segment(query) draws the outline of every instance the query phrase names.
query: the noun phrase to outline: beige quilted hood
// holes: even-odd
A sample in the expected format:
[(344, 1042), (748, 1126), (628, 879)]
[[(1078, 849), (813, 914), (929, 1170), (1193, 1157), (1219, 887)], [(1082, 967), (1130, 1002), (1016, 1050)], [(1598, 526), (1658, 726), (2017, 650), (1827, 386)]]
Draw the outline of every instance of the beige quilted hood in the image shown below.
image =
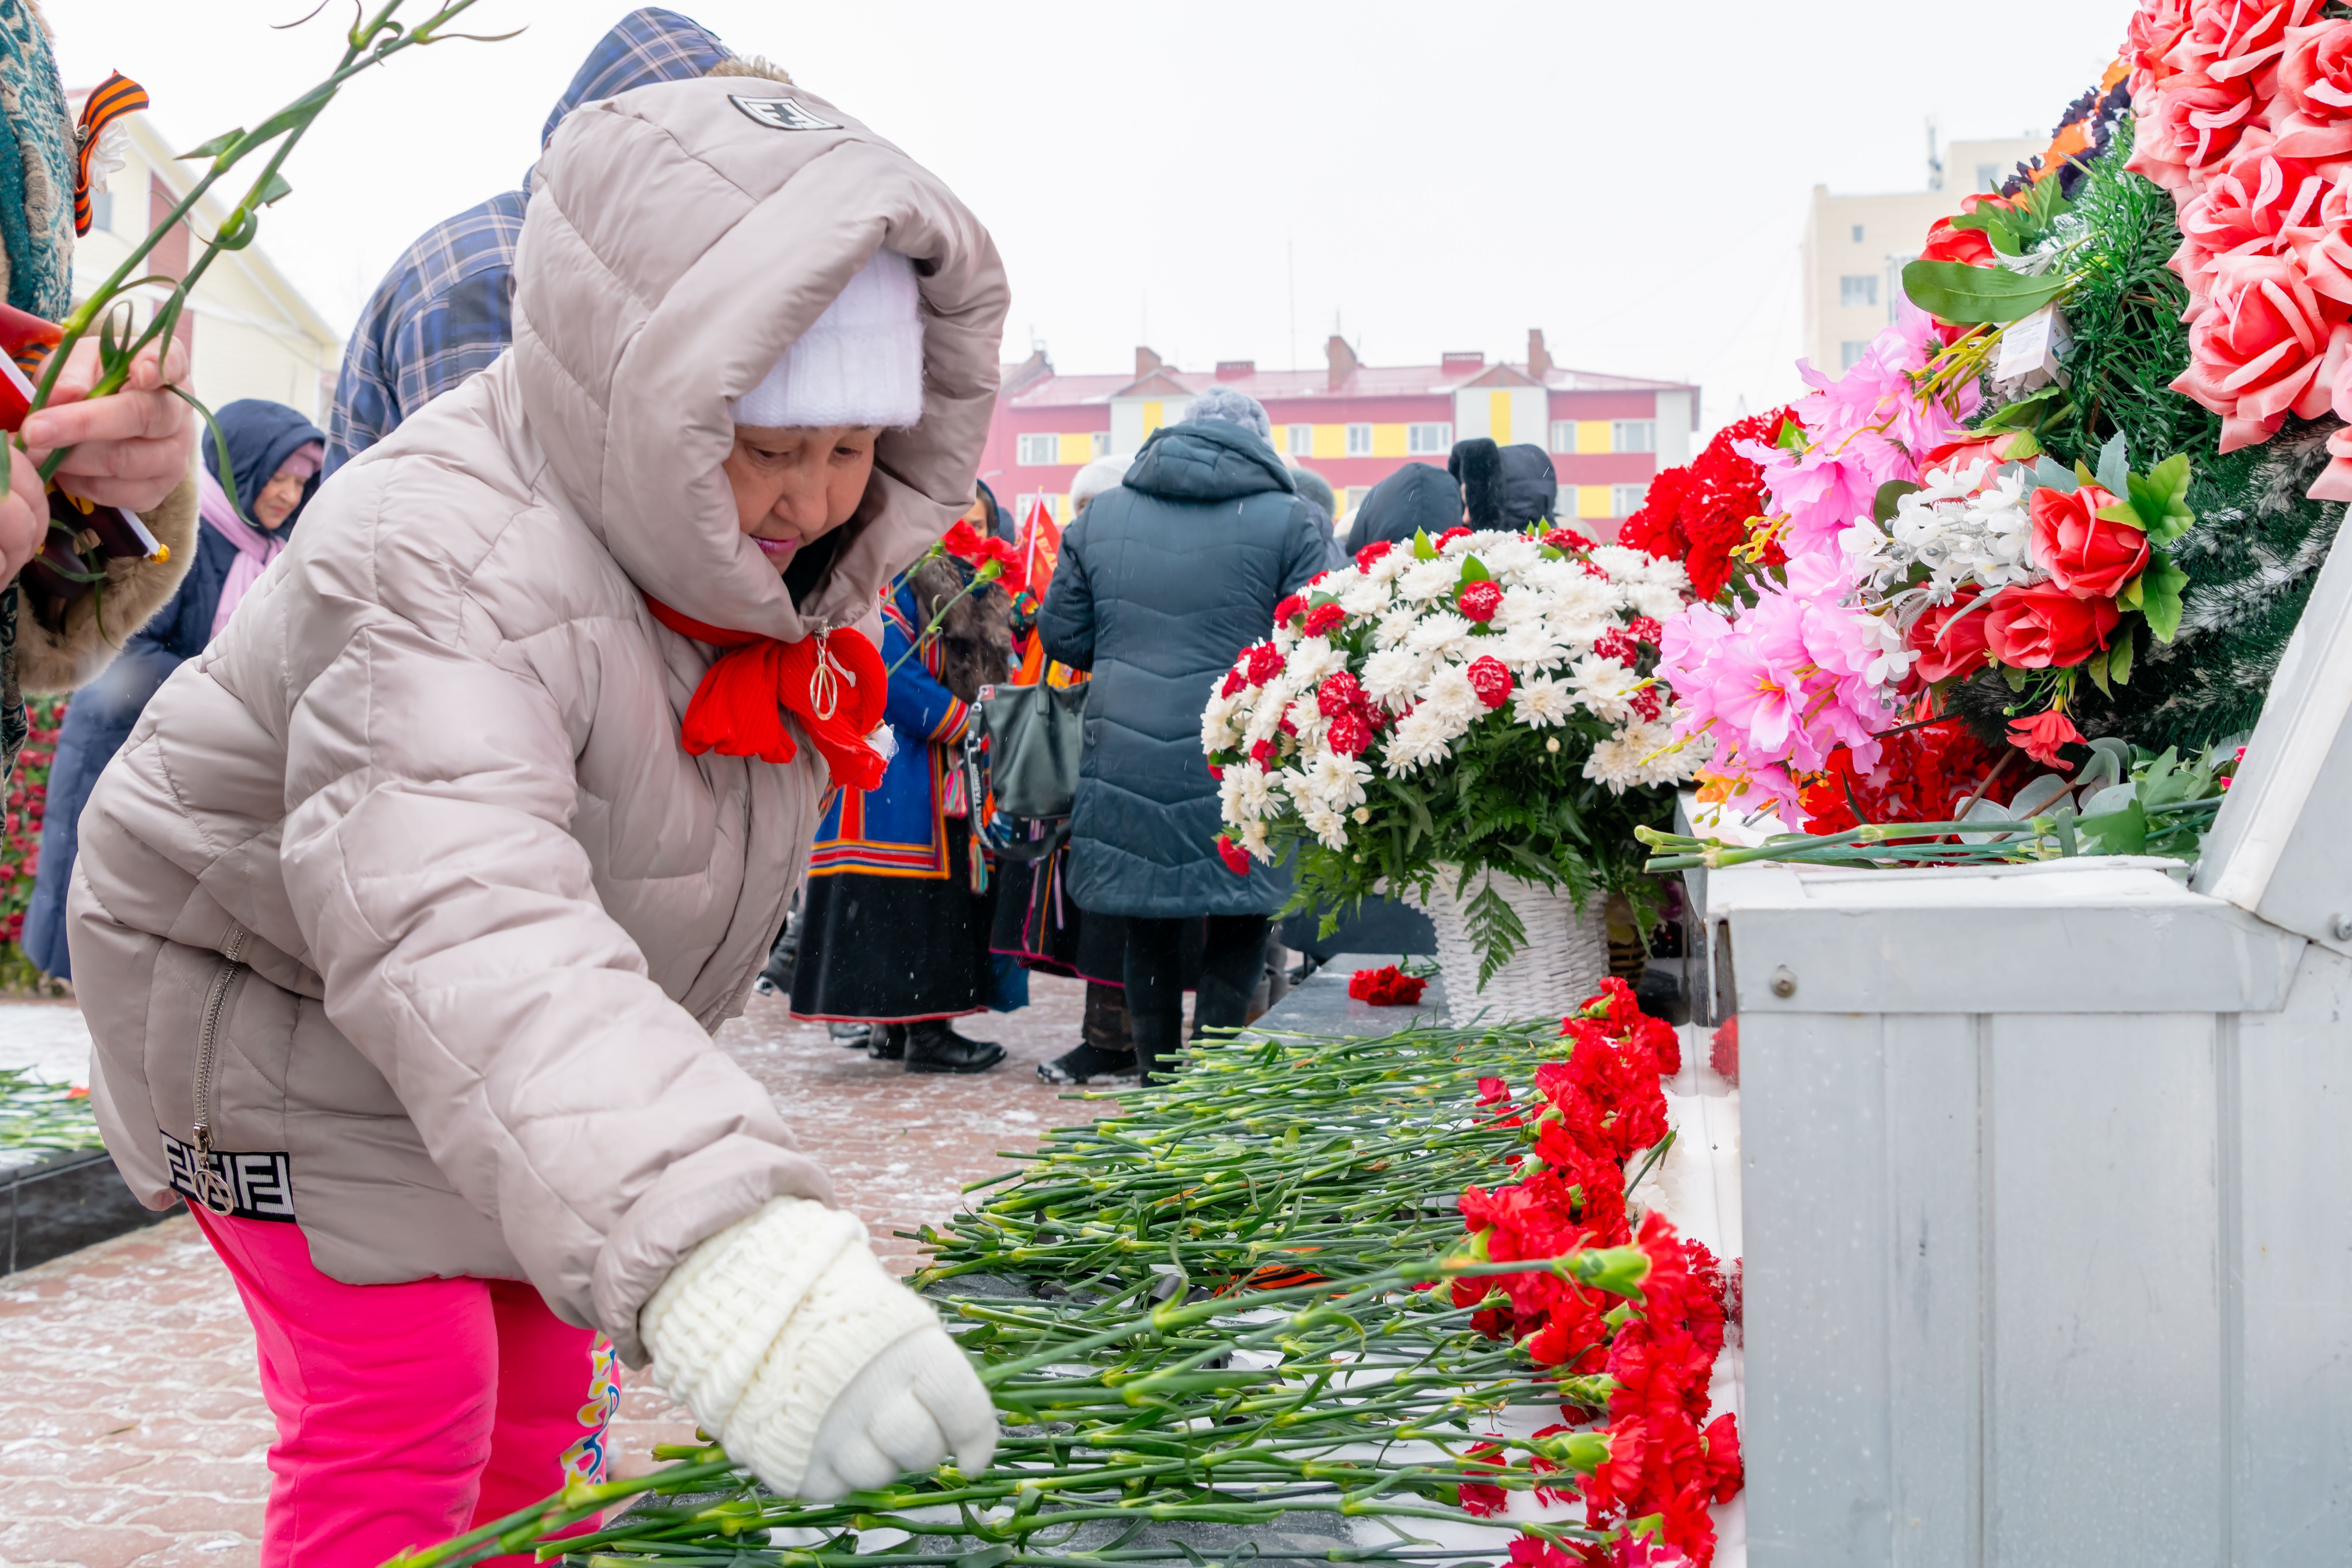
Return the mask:
[[(936, 178), (802, 88), (732, 77), (657, 86), (574, 110), (539, 165), (518, 259), (514, 350), (417, 413), (322, 485), (292, 542), (207, 651), (171, 676), (90, 795), (68, 912), (76, 983), (94, 1038), (92, 1099), (110, 1149), (133, 1190), (153, 1207), (187, 1194), (248, 1219), (299, 1224), (321, 1270), (352, 1284), (456, 1276), (528, 1278), (566, 1320), (602, 1328), (635, 1362), (638, 1310), (684, 1252), (781, 1194), (831, 1199), (826, 1174), (795, 1148), (787, 1116), (709, 1037), (740, 1008), (803, 868), (830, 780), (813, 747), (786, 765), (681, 751), (678, 723), (713, 651), (655, 623), (645, 592), (704, 622), (786, 638), (871, 617), (880, 590), (967, 506), (992, 402), (1006, 286), (989, 236)], [(919, 426), (881, 438), (874, 479), (827, 576), (797, 613), (773, 565), (740, 533), (719, 466), (731, 438), (726, 405), (757, 381), (878, 246), (917, 263), (924, 313), (925, 405)]]
[[(667, 605), (710, 624), (794, 640), (807, 630), (770, 562), (739, 531), (719, 464), (733, 439), (728, 403), (751, 389), (877, 248), (893, 248), (915, 260), (925, 313), (925, 412), (916, 430), (886, 432), (877, 445), (876, 479), (829, 587), (806, 606), (806, 618), (844, 625), (871, 612), (875, 588), (915, 557), (967, 506), (997, 386), (996, 355), (1008, 294), (988, 236), (935, 177), (804, 89), (730, 79), (667, 84), (583, 107), (563, 122), (537, 173), (517, 271), (515, 363), (525, 409), (559, 483), (634, 580)], [(611, 203), (598, 194), (621, 188), (646, 194), (644, 202)]]

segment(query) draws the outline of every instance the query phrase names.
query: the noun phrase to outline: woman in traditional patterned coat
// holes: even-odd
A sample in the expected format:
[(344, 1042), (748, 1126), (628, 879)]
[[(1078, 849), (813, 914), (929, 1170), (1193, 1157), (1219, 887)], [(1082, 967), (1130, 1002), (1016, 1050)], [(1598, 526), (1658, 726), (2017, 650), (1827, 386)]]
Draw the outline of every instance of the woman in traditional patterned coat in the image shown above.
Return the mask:
[[(882, 1026), (871, 1047), (881, 1059), (902, 1059), (910, 1073), (976, 1073), (993, 1068), (1005, 1056), (1002, 1047), (955, 1033), (949, 1021), (1011, 1000), (997, 993), (998, 964), (990, 951), (994, 897), (984, 855), (971, 842), (976, 804), (962, 754), (980, 687), (1004, 680), (1010, 669), (1010, 598), (993, 584), (962, 597), (971, 569), (950, 556), (929, 560), (897, 580), (883, 603), (883, 662), (893, 665), (886, 719), (898, 743), (882, 784), (870, 792), (835, 792), (811, 851), (798, 956), (793, 967), (791, 1010), (799, 1018)], [(932, 637), (921, 636), (943, 605), (947, 616)], [(922, 639), (919, 656), (904, 658)]]

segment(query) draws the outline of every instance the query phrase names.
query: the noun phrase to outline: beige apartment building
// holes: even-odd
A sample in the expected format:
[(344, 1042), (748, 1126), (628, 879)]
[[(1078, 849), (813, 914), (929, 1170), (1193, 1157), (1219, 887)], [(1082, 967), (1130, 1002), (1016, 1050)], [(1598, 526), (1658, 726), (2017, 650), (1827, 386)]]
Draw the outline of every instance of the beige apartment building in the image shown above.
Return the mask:
[(1814, 185), (1803, 244), (1804, 352), (1816, 367), (1834, 375), (1851, 365), (1875, 335), (1893, 321), (1903, 267), (1916, 257), (1934, 222), (1956, 210), (1966, 194), (1995, 190), (2021, 163), (2040, 155), (2049, 144), (2046, 136), (2035, 135), (2012, 139), (1954, 142), (1938, 159), (1931, 151), (1925, 190), (1878, 195), (1832, 195), (1825, 185)]
[[(194, 288), (180, 331), (192, 356), (191, 390), (214, 409), (242, 397), (264, 398), (289, 405), (323, 426), (344, 342), (268, 258), (260, 244), (215, 258)], [(143, 112), (120, 122), (128, 132), (127, 166), (112, 174), (106, 192), (94, 196), (92, 230), (77, 240), (74, 254), (74, 295), (78, 303), (116, 269), (135, 244), (180, 201), (206, 163), (180, 162)], [(192, 240), (184, 223), (149, 256), (146, 271), (182, 277), (192, 258)], [(230, 201), (199, 203), (196, 228), (211, 234), (250, 178), (223, 182)], [(81, 93), (70, 98), (78, 113)], [(266, 214), (261, 234), (271, 229)]]

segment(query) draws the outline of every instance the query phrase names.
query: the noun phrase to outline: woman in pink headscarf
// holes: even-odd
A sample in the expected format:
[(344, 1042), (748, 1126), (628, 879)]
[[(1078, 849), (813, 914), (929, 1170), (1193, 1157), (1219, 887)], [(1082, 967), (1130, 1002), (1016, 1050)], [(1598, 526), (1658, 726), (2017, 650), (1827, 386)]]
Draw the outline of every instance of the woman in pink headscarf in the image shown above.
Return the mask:
[(19, 938), (25, 952), (47, 973), (70, 977), (64, 930), (64, 903), (78, 849), (77, 822), (91, 786), (130, 733), (149, 700), (177, 666), (199, 653), (216, 636), (283, 548), (304, 505), (317, 488), (325, 436), (305, 416), (281, 404), (247, 398), (226, 405), (215, 415), (224, 441), (204, 435), (196, 560), (173, 598), (148, 624), (128, 638), (121, 655), (101, 678), (74, 694), (60, 734), (47, 784), (37, 879)]

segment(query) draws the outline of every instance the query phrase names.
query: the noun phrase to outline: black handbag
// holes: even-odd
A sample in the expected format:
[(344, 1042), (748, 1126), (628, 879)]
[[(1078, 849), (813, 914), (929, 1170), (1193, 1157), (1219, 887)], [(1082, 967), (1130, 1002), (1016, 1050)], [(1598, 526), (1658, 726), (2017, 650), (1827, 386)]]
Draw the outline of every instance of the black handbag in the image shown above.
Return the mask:
[(1086, 684), (1060, 687), (1043, 682), (1029, 686), (995, 685), (981, 688), (976, 706), (981, 728), (988, 738), (991, 784), (997, 810), (1005, 816), (1055, 823), (1054, 829), (1038, 841), (992, 847), (1001, 857), (1023, 861), (1046, 858), (1066, 840), (1083, 749)]

